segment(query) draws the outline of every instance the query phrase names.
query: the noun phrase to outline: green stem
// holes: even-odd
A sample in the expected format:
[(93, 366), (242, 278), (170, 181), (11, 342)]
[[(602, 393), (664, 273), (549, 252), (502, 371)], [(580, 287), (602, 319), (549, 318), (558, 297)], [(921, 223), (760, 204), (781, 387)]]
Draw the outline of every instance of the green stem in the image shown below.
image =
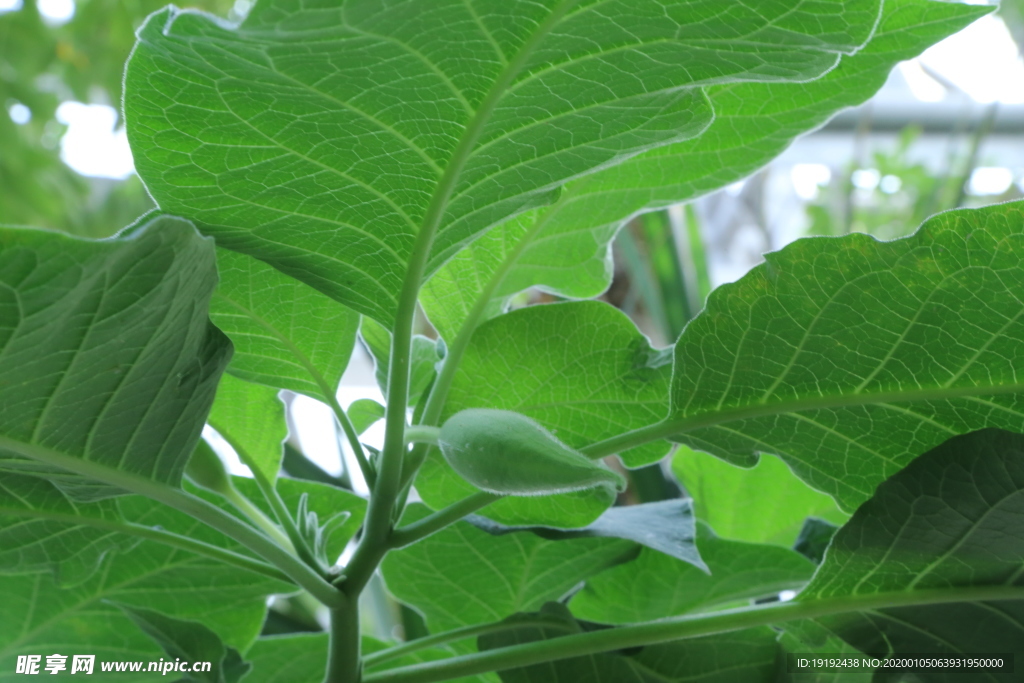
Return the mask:
[(378, 475), (370, 500), (363, 536), (346, 571), (347, 577), (343, 587), (348, 596), (358, 595), (387, 551), (387, 541), (392, 529), (392, 517), (396, 501), (404, 488), (402, 470), (406, 448), (404, 436), (408, 401), (410, 362), (414, 318), (418, 296), (435, 236), (446, 212), (449, 200), (476, 143), (500, 101), (539, 44), (578, 0), (564, 0), (540, 24), (497, 78), (469, 122), (436, 187), (411, 250), (411, 255), (399, 298), (392, 335), (385, 422), (385, 438)]
[(384, 671), (363, 677), (363, 683), (433, 683), (495, 671), (500, 671), (569, 658), (733, 631), (795, 620), (819, 618), (842, 613), (931, 604), (1024, 599), (1024, 586), (987, 586), (887, 593), (864, 596), (848, 596), (804, 602), (781, 603), (730, 610), (704, 615), (675, 617), (658, 621), (595, 631), (517, 645)]
[(434, 426), (420, 425), (406, 427), (405, 437), (406, 443), (421, 443), (434, 445), (438, 444), (440, 429)]
[(330, 636), (327, 665), (323, 683), (360, 683), (362, 672), (360, 627), (359, 620), (358, 601), (352, 600), (348, 605), (331, 611)]
[(115, 469), (99, 463), (72, 456), (35, 444), (28, 444), (0, 435), (0, 447), (36, 461), (42, 462), (105, 484), (147, 497), (172, 507), (202, 522), (235, 540), (287, 574), (297, 584), (308, 591), (328, 607), (340, 607), (348, 602), (345, 596), (305, 563), (262, 534), (221, 509), (178, 488), (128, 472)]
[(246, 450), (232, 443), (241, 460), (250, 470), (264, 498), (287, 535), (289, 543), (284, 547), (289, 547), (309, 566), (318, 569), (323, 570), (303, 536), (298, 529), (292, 516), (275, 486), (263, 472), (258, 465), (249, 455)]
[(289, 539), (280, 528), (247, 498), (233, 487), (220, 492), (228, 502), (273, 540), (289, 552), (294, 552), (294, 547)]
[(580, 452), (593, 459), (597, 459), (624, 451), (637, 446), (653, 441), (666, 438), (681, 431), (672, 422), (665, 421), (624, 433), (589, 445), (580, 449)]
[(260, 574), (287, 583), (295, 583), (290, 577), (271, 565), (223, 548), (158, 528), (135, 523), (80, 516), (71, 514), (52, 513), (36, 510), (3, 509), (3, 515), (8, 516), (15, 516), (49, 520), (61, 523), (92, 527), (133, 536), (215, 559), (223, 563)]
[(470, 514), (500, 499), (500, 495), (483, 492), (472, 495), (415, 522), (394, 531), (391, 538), (390, 547), (396, 549), (409, 545), (443, 529)]
[(533, 626), (551, 629), (554, 625), (551, 619), (542, 619), (535, 622), (527, 620), (518, 621), (513, 624), (503, 621), (470, 626), (424, 637), (411, 641), (368, 655), (364, 659), (365, 667), (370, 668), (420, 650), (493, 633)]
[(329, 404), (337, 421), (341, 427), (352, 450), (367, 486), (373, 488), (375, 479), (374, 472), (368, 461), (356, 430), (345, 410), (341, 408), (335, 396), (332, 393), (329, 397)]

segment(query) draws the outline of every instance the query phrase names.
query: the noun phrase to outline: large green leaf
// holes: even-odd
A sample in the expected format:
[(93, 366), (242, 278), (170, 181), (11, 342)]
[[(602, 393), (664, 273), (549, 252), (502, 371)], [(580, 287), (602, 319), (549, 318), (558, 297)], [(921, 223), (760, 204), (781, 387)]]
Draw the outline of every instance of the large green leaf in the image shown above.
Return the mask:
[[(566, 659), (499, 672), (503, 683), (687, 683), (694, 680), (703, 683), (774, 683), (777, 666), (777, 646), (774, 633), (769, 628), (762, 627), (732, 633), (678, 641), (641, 648), (638, 652), (610, 652)], [(509, 625), (523, 623), (521, 627), (481, 636), (479, 642), (481, 650), (510, 646), (593, 630), (593, 625), (578, 623), (563, 605), (549, 602), (539, 613), (515, 615), (508, 620)]]
[(333, 398), (354, 346), (359, 316), (321, 293), (253, 258), (223, 249), (218, 249), (217, 260), (220, 281), (211, 302), (210, 317), (231, 339), (235, 347), (235, 354), (228, 368), (229, 373), (250, 381), (303, 393), (326, 402)]
[(584, 589), (575, 595), (570, 604), (573, 613), (585, 620), (611, 624), (635, 623), (704, 610), (738, 601), (772, 596), (781, 591), (802, 588), (811, 577), (815, 566), (795, 551), (778, 547), (719, 539), (705, 525), (699, 527), (698, 548), (709, 571), (704, 571), (691, 564), (645, 548), (635, 561), (610, 569), (588, 580)]
[(596, 296), (610, 283), (609, 242), (622, 223), (638, 212), (689, 200), (742, 179), (783, 152), (796, 136), (819, 127), (838, 111), (866, 100), (882, 86), (893, 66), (916, 55), (930, 45), (962, 28), (991, 9), (921, 0), (886, 0), (879, 26), (865, 48), (855, 54), (842, 57), (838, 67), (819, 79), (805, 83), (718, 85), (707, 89), (716, 118), (701, 136), (645, 153), (623, 164), (567, 184), (555, 205), (524, 214), (491, 230), (443, 266), (425, 286), (422, 301), (432, 323), (446, 339), (452, 340), (485, 288), (494, 283), (490, 315), (500, 310), (500, 300), (534, 285), (575, 299)]
[(1009, 203), (982, 209), (951, 211), (930, 219), (912, 237), (883, 243), (865, 235), (804, 239), (766, 257), (766, 262), (737, 282), (714, 291), (703, 314), (692, 321), (676, 345), (671, 417), (656, 431), (739, 464), (754, 465), (758, 451), (778, 454), (799, 477), (851, 509), (871, 496), (876, 486), (916, 456), (956, 434), (990, 426), (1024, 431), (1024, 245), (1024, 203)]
[[(101, 561), (109, 553), (132, 547), (138, 540), (121, 534), (103, 523), (119, 523), (121, 518), (116, 502), (110, 499), (85, 504), (71, 501), (49, 482), (39, 478), (5, 474), (0, 480), (0, 574), (20, 574), (43, 570), (52, 570), (55, 584), (62, 586), (74, 585), (90, 577), (99, 567)], [(93, 525), (82, 525), (77, 522), (83, 519), (93, 521)]]
[[(248, 647), (261, 630), (268, 594), (295, 590), (291, 585), (179, 549), (147, 541), (132, 549), (113, 555), (93, 577), (73, 587), (59, 587), (47, 571), (3, 578), (4, 600), (0, 602), (0, 681), (16, 681), (14, 662), (19, 654), (96, 654), (98, 670), (101, 661), (154, 661), (164, 654), (146, 635), (139, 631), (114, 603), (153, 610), (180, 619), (197, 621), (216, 633), (225, 644), (241, 651)], [(195, 519), (138, 496), (126, 496), (117, 501), (125, 517), (141, 525), (160, 528), (238, 552), (245, 550)], [(132, 681), (152, 680), (152, 674), (118, 674), (117, 680)]]
[(249, 382), (227, 375), (220, 382), (208, 420), (209, 424), (238, 452), (243, 462), (259, 469), (264, 477), (271, 482), (276, 481), (283, 455), (283, 441), (289, 436), (283, 403), (279, 400), (277, 389)]
[(813, 516), (840, 524), (848, 518), (829, 496), (813, 490), (795, 476), (782, 461), (772, 455), (762, 455), (756, 466), (750, 469), (739, 468), (706, 454), (681, 446), (672, 459), (672, 470), (694, 500), (698, 516), (709, 523), (721, 537), (756, 543), (771, 543), (791, 547), (796, 540), (807, 518)]
[(198, 439), (220, 374), (230, 355), (229, 341), (207, 319), (207, 302), (216, 282), (214, 247), (185, 221), (161, 216), (124, 238), (89, 242), (43, 231), (0, 229), (0, 469), (49, 476), (65, 490), (82, 498), (108, 496), (117, 490), (57, 467), (58, 460), (97, 472), (113, 470), (175, 486)]
[[(940, 590), (955, 596), (958, 588), (985, 586), (1024, 586), (1024, 436), (990, 428), (954, 438), (923, 455), (878, 488), (874, 497), (859, 508), (850, 521), (839, 531), (811, 584), (796, 598), (801, 602), (840, 596), (869, 596), (880, 593)], [(820, 621), (855, 647), (871, 654), (935, 653), (944, 654), (1015, 653), (1018, 663), (1024, 655), (1024, 600), (981, 601), (877, 609), (824, 618)], [(977, 672), (972, 681), (1019, 681), (1019, 673)], [(928, 673), (927, 683), (961, 680), (954, 671)], [(882, 671), (874, 681), (898, 680)]]
[[(488, 322), (476, 331), (453, 380), (442, 419), (468, 408), (493, 408), (513, 411), (532, 417), (568, 445), (577, 448), (659, 420), (666, 415), (670, 368), (668, 354), (652, 349), (648, 340), (623, 313), (603, 302), (574, 302), (524, 308)], [(483, 514), (510, 524), (539, 524), (557, 526), (582, 526), (592, 522), (613, 500), (608, 491), (598, 490), (549, 497), (507, 498), (489, 506)], [(475, 489), (453, 472), (436, 450), (427, 459), (417, 481), (417, 489), (430, 506), (440, 507), (473, 493)], [(668, 452), (668, 444), (660, 441), (623, 453), (625, 463), (635, 466), (658, 460)]]
[(151, 16), (142, 29), (126, 75), (126, 117), (137, 168), (162, 209), (194, 218), (223, 245), (264, 260), (383, 323), (390, 324), (417, 233), (438, 226), (426, 271), (431, 272), (474, 236), (518, 212), (554, 201), (561, 183), (652, 148), (694, 137), (711, 123), (713, 112), (701, 86), (724, 82), (807, 80), (833, 68), (840, 53), (855, 51), (871, 35), (881, 8), (880, 0), (823, 0), (813, 3), (671, 0), (550, 1), (360, 0), (337, 6), (307, 6), (295, 0), (262, 0), (240, 26), (229, 26), (204, 15), (169, 9)]
[[(469, 625), (498, 621), (517, 612), (538, 608), (547, 601), (559, 598), (584, 579), (635, 554), (636, 545), (627, 541), (607, 538), (585, 538), (551, 541), (527, 532), (492, 536), (465, 522), (460, 522), (409, 547), (390, 553), (381, 566), (390, 592), (399, 600), (416, 608), (423, 614), (431, 631), (443, 631)], [(409, 521), (427, 514), (424, 506), (414, 506), (406, 516)]]

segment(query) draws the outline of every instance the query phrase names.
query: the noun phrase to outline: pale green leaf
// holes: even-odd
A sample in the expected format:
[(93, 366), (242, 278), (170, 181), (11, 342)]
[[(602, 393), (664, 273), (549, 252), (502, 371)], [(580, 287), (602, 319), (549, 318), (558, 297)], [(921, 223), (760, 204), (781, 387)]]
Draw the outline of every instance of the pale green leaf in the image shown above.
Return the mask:
[(249, 382), (226, 374), (221, 380), (211, 412), (207, 419), (209, 424), (234, 448), (246, 465), (258, 468), (270, 482), (276, 481), (283, 455), (282, 443), (288, 436), (284, 405), (278, 398), (278, 389)]
[(721, 537), (756, 543), (770, 543), (791, 547), (797, 538), (806, 518), (814, 516), (840, 524), (848, 518), (830, 497), (812, 489), (795, 476), (783, 462), (774, 456), (763, 455), (753, 468), (743, 469), (683, 446), (672, 457), (672, 470), (695, 501), (698, 516), (709, 523)]
[(385, 407), (379, 403), (371, 399), (358, 399), (350, 404), (346, 412), (354, 427), (357, 434), (361, 434), (378, 421), (384, 418), (385, 414)]
[(529, 531), (549, 540), (590, 537), (619, 538), (629, 540), (706, 570), (706, 566), (701, 558), (696, 545), (696, 524), (691, 501), (687, 499), (672, 499), (651, 503), (612, 507), (592, 523), (579, 529), (563, 529), (539, 526), (505, 526), (478, 515), (469, 515), (465, 520), (489, 533), (498, 535), (520, 531)]
[[(954, 597), (959, 589), (984, 586), (1024, 586), (1024, 437), (994, 428), (956, 437), (919, 457), (902, 471), (884, 483), (837, 534), (811, 584), (796, 599), (803, 602), (842, 596), (865, 597), (888, 592), (943, 591)], [(821, 622), (856, 648), (873, 655), (921, 653), (948, 654), (1013, 653), (1019, 662), (1024, 655), (1024, 600), (974, 601), (869, 610), (822, 618)], [(1017, 673), (977, 672), (977, 681), (1015, 681)], [(928, 682), (961, 681), (956, 671), (930, 672)], [(881, 671), (873, 680), (895, 681), (894, 675)]]
[[(477, 329), (452, 382), (443, 418), (467, 408), (490, 408), (514, 411), (534, 419), (574, 449), (657, 421), (666, 415), (670, 369), (667, 354), (655, 350), (624, 314), (603, 302), (573, 302), (524, 308), (490, 321)], [(593, 521), (612, 501), (606, 491), (595, 491), (540, 498), (504, 499), (487, 507), (483, 514), (505, 523), (519, 525), (583, 526)], [(425, 502), (434, 507), (444, 506), (476, 491), (449, 468), (436, 450), (428, 456), (416, 485)], [(669, 446), (663, 441), (624, 452), (625, 463), (634, 467), (654, 461), (666, 455)]]
[(152, 15), (142, 28), (126, 74), (126, 118), (137, 169), (162, 209), (195, 219), (224, 246), (269, 262), (359, 311), (390, 325), (417, 233), (438, 226), (426, 270), (431, 273), (475, 235), (517, 213), (553, 201), (562, 183), (646, 150), (693, 137), (706, 128), (714, 116), (701, 86), (726, 82), (808, 80), (833, 68), (840, 53), (856, 51), (872, 34), (881, 6), (880, 0), (823, 0), (813, 3), (671, 0), (618, 0), (607, 2), (499, 0), (409, 0), (400, 3), (366, 0), (335, 6), (308, 6), (295, 0), (262, 0), (239, 27), (173, 8)]
[(698, 549), (708, 569), (707, 573), (693, 565), (645, 548), (635, 561), (610, 569), (588, 580), (583, 590), (576, 594), (570, 603), (573, 613), (585, 620), (612, 624), (635, 623), (701, 611), (739, 601), (773, 596), (783, 590), (801, 589), (811, 577), (815, 565), (796, 552), (780, 547), (718, 539), (706, 526), (700, 525), (698, 537)]
[(716, 117), (703, 135), (640, 155), (625, 163), (567, 184), (555, 205), (526, 213), (489, 231), (443, 266), (426, 285), (420, 298), (431, 321), (445, 339), (452, 340), (487, 286), (494, 285), (486, 318), (498, 313), (505, 298), (534, 285), (573, 299), (593, 297), (605, 290), (611, 281), (610, 241), (623, 222), (638, 212), (690, 200), (744, 178), (783, 152), (798, 135), (814, 130), (840, 110), (866, 101), (884, 84), (891, 69), (988, 12), (989, 8), (940, 3), (929, 0), (886, 0), (877, 30), (862, 51), (842, 57), (838, 66), (823, 77), (806, 83), (718, 85), (707, 89)]
[(82, 499), (111, 495), (119, 491), (54, 465), (57, 460), (80, 462), (84, 469), (113, 470), (175, 486), (197, 442), (220, 374), (230, 355), (230, 343), (208, 320), (206, 306), (216, 282), (213, 242), (203, 238), (185, 221), (163, 217), (154, 219), (126, 237), (95, 242), (30, 229), (0, 229), (0, 387), (0, 469), (42, 475)]
[(909, 238), (883, 243), (863, 234), (800, 240), (777, 252), (739, 281), (713, 291), (704, 313), (692, 321), (676, 345), (671, 416), (658, 432), (736, 463), (753, 466), (758, 452), (777, 453), (802, 480), (851, 509), (871, 496), (876, 486), (925, 451), (954, 435), (989, 426), (1024, 431), (1024, 278), (1024, 204), (1010, 203), (980, 209), (951, 211), (932, 218)]
[(277, 388), (288, 389), (327, 402), (334, 396), (354, 346), (359, 316), (318, 291), (253, 258), (223, 249), (217, 249), (217, 262), (220, 280), (210, 305), (210, 317), (232, 340), (236, 350), (227, 372), (243, 379)]
[[(409, 395), (408, 402), (409, 406), (416, 406), (423, 395), (430, 387), (436, 376), (436, 365), (440, 359), (436, 342), (422, 335), (414, 335), (412, 341)], [(360, 327), (360, 335), (374, 361), (376, 382), (386, 400), (387, 396), (391, 343), (391, 334), (386, 328), (369, 318), (363, 317)]]
[[(536, 609), (547, 601), (560, 598), (584, 579), (635, 554), (636, 545), (627, 541), (605, 538), (585, 538), (551, 541), (527, 532), (492, 536), (465, 522), (459, 522), (415, 544), (389, 554), (382, 563), (382, 571), (389, 590), (397, 599), (416, 608), (423, 614), (432, 633), (470, 625), (497, 621), (520, 611)], [(427, 512), (423, 506), (411, 507), (406, 521), (413, 521)]]

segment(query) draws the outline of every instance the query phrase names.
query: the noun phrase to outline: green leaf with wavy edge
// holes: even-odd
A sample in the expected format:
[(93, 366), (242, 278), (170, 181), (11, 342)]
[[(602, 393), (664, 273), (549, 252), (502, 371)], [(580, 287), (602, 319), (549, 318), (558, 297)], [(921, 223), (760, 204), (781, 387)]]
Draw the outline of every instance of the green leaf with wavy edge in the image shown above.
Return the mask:
[[(1024, 436), (993, 428), (955, 437), (924, 454), (880, 486), (872, 499), (862, 505), (835, 537), (814, 579), (796, 599), (802, 602), (838, 596), (867, 596), (881, 592), (940, 590), (956, 593), (957, 589), (980, 586), (1023, 586), (1024, 576)], [(858, 649), (868, 653), (926, 653), (943, 654), (1014, 653), (1019, 662), (1024, 655), (1024, 599), (993, 602), (967, 602), (871, 610), (824, 618), (819, 621)], [(1014, 681), (1020, 674), (978, 672), (978, 681)], [(955, 671), (929, 673), (928, 683), (959, 680)], [(888, 675), (884, 670), (876, 674), (875, 681), (895, 681), (898, 671)]]
[[(550, 542), (528, 532), (492, 536), (466, 522), (459, 522), (413, 545), (390, 553), (382, 564), (382, 572), (390, 592), (399, 600), (415, 608), (423, 614), (432, 632), (441, 632), (469, 625), (498, 621), (519, 611), (536, 609), (547, 601), (560, 598), (585, 578), (635, 555), (637, 546), (631, 542), (606, 538), (583, 538)], [(406, 523), (424, 516), (429, 512), (423, 505), (414, 505), (406, 515)]]
[(249, 671), (251, 666), (243, 661), (237, 650), (226, 646), (214, 632), (198, 622), (176, 619), (152, 610), (118, 604), (121, 609), (141, 630), (152, 638), (165, 651), (169, 663), (182, 660), (191, 664), (205, 663), (210, 665), (209, 671), (187, 672), (176, 683), (235, 683)]
[[(243, 652), (257, 636), (262, 625), (268, 594), (295, 590), (293, 586), (209, 558), (146, 540), (131, 550), (112, 555), (98, 572), (77, 586), (61, 588), (55, 585), (49, 572), (3, 577), (5, 599), (0, 602), (0, 681), (13, 683), (22, 677), (13, 673), (17, 654), (96, 654), (98, 671), (100, 661), (154, 661), (164, 655), (112, 602), (154, 610), (172, 617), (199, 622), (216, 633), (225, 644)], [(138, 524), (160, 528), (237, 552), (246, 552), (243, 548), (191, 517), (138, 496), (124, 496), (116, 501), (124, 517)], [(118, 674), (118, 680), (140, 682), (153, 679), (151, 673)]]
[[(666, 415), (670, 368), (667, 354), (653, 349), (647, 339), (623, 313), (603, 302), (573, 302), (524, 308), (485, 323), (476, 331), (452, 382), (442, 420), (466, 408), (490, 408), (514, 411), (534, 419), (574, 449), (657, 421)], [(597, 490), (537, 498), (506, 498), (487, 507), (482, 514), (511, 525), (585, 526), (596, 519), (613, 501), (609, 491)], [(427, 459), (417, 479), (417, 488), (426, 503), (436, 508), (450, 504), (477, 490), (460, 478), (434, 449)], [(670, 447), (662, 441), (627, 451), (621, 456), (628, 465), (637, 466), (661, 459)]]
[(216, 397), (207, 421), (239, 454), (244, 463), (257, 467), (271, 483), (277, 479), (283, 456), (283, 441), (288, 437), (288, 429), (285, 417), (285, 407), (278, 397), (277, 389), (239, 379), (226, 374), (218, 385)]
[(883, 243), (863, 234), (800, 240), (773, 254), (739, 281), (713, 292), (703, 313), (692, 321), (676, 345), (670, 417), (653, 431), (739, 464), (754, 465), (758, 451), (778, 454), (799, 477), (849, 509), (869, 498), (877, 485), (918, 455), (954, 435), (989, 426), (1024, 431), (1024, 277), (1024, 203), (1009, 203), (980, 209), (951, 211), (930, 219), (911, 237)]
[(217, 249), (219, 283), (210, 304), (210, 317), (232, 340), (236, 350), (227, 372), (248, 381), (302, 393), (327, 403), (334, 396), (353, 349), (360, 316), (320, 292), (251, 257), (224, 249)]
[(91, 243), (51, 232), (23, 229), (0, 229), (0, 388), (0, 469), (50, 478), (65, 491), (83, 499), (113, 495), (119, 491), (53, 464), (59, 459), (78, 461), (96, 470), (117, 471), (175, 487), (198, 439), (220, 375), (230, 356), (230, 343), (207, 318), (207, 302), (216, 282), (213, 242), (200, 236), (187, 221), (164, 217), (149, 221), (129, 236)]
[(426, 285), (420, 298), (431, 322), (444, 338), (451, 342), (488, 284), (498, 279), (485, 319), (499, 313), (506, 297), (535, 285), (571, 298), (588, 298), (602, 293), (611, 281), (610, 242), (622, 223), (636, 213), (692, 199), (742, 179), (783, 152), (795, 137), (823, 125), (834, 113), (867, 100), (884, 84), (892, 68), (977, 19), (992, 8), (939, 3), (928, 0), (886, 0), (878, 29), (860, 52), (842, 57), (839, 66), (821, 78), (805, 83), (717, 85), (707, 89), (716, 118), (699, 137), (642, 154), (622, 164), (567, 184), (556, 204), (521, 215), (487, 232), (444, 265)]
[(371, 399), (358, 399), (350, 404), (347, 410), (347, 414), (352, 422), (357, 434), (362, 434), (374, 424), (384, 418), (386, 410), (384, 406), (377, 402)]
[(762, 455), (754, 468), (742, 469), (706, 454), (681, 446), (672, 458), (672, 470), (694, 500), (698, 517), (708, 522), (721, 537), (755, 543), (768, 543), (791, 547), (796, 540), (806, 519), (812, 515), (841, 525), (848, 518), (830, 497), (811, 488), (794, 475), (782, 461), (772, 455)]
[(705, 572), (693, 565), (645, 548), (635, 561), (613, 568), (589, 579), (583, 589), (573, 597), (570, 606), (574, 614), (585, 620), (609, 624), (635, 623), (706, 610), (739, 601), (773, 596), (783, 590), (798, 590), (807, 583), (814, 571), (814, 564), (792, 550), (767, 545), (746, 543), (717, 538), (705, 524), (699, 524), (697, 546), (709, 571)]
[[(565, 659), (500, 672), (502, 683), (687, 683), (694, 680), (703, 683), (774, 683), (777, 670), (777, 646), (775, 633), (767, 627), (763, 627), (706, 637), (683, 640), (645, 647), (635, 651), (612, 652)], [(601, 627), (576, 621), (561, 603), (548, 603), (537, 613), (515, 615), (507, 620), (510, 626), (521, 622), (524, 626), (481, 636), (478, 640), (481, 651), (590, 631)]]
[(726, 82), (808, 80), (833, 68), (840, 53), (855, 51), (869, 38), (880, 12), (881, 0), (822, 0), (807, 4), (649, 0), (580, 1), (410, 0), (397, 4), (367, 0), (335, 6), (306, 6), (295, 0), (262, 0), (238, 27), (171, 8), (152, 15), (142, 28), (126, 73), (126, 121), (138, 171), (162, 209), (195, 219), (224, 246), (263, 259), (359, 311), (390, 325), (416, 235), (438, 227), (426, 271), (432, 272), (473, 237), (514, 214), (551, 202), (564, 182), (649, 149), (697, 136), (714, 118), (701, 86)]

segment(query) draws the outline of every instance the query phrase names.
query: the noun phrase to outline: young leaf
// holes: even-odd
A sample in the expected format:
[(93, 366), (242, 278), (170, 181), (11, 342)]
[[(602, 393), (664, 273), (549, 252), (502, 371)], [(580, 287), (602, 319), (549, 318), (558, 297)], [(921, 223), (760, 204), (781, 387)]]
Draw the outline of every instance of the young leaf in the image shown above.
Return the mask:
[(841, 525), (848, 518), (830, 497), (811, 488), (797, 478), (781, 460), (771, 455), (762, 455), (756, 466), (750, 469), (738, 468), (714, 457), (682, 446), (672, 457), (672, 470), (694, 500), (698, 516), (709, 523), (721, 537), (756, 543), (769, 543), (791, 547), (797, 538), (806, 519), (814, 515)]
[(78, 466), (80, 470), (121, 472), (163, 484), (176, 485), (198, 439), (219, 377), (230, 355), (230, 343), (207, 319), (206, 304), (216, 282), (213, 244), (185, 221), (160, 216), (124, 238), (92, 242), (32, 229), (0, 229), (0, 377), (0, 386), (17, 387), (17, 391), (0, 391), (0, 469), (34, 474), (52, 479), (63, 490), (84, 499), (113, 495), (120, 490), (78, 474), (70, 474), (60, 463)]
[[(695, 680), (710, 683), (771, 683), (775, 681), (777, 649), (774, 632), (763, 627), (748, 630), (645, 647), (636, 652), (604, 653), (561, 660), (499, 672), (503, 683), (624, 683), (685, 683)], [(523, 626), (479, 637), (480, 650), (485, 650), (580, 633), (600, 627), (577, 622), (563, 605), (549, 602), (537, 613), (516, 615), (507, 620), (510, 626), (521, 622)]]
[(349, 406), (347, 412), (349, 417), (352, 422), (357, 434), (361, 434), (378, 421), (384, 418), (385, 414), (385, 407), (371, 399), (358, 399)]
[(501, 495), (530, 496), (569, 492), (598, 487), (612, 487), (622, 492), (626, 481), (618, 474), (567, 446), (536, 422), (518, 413), (489, 409), (466, 409), (447, 419), (439, 432), (439, 447), (449, 465), (470, 483), (485, 491)]
[(644, 549), (635, 561), (610, 569), (588, 580), (583, 590), (575, 595), (570, 603), (573, 613), (582, 619), (609, 624), (635, 623), (706, 610), (733, 602), (772, 596), (783, 590), (798, 590), (806, 584), (815, 569), (812, 563), (794, 551), (778, 547), (719, 539), (702, 523), (698, 528), (698, 547), (708, 572), (663, 554)]
[(316, 290), (253, 258), (223, 249), (217, 249), (219, 283), (210, 304), (210, 317), (232, 340), (236, 350), (227, 372), (243, 379), (276, 388), (288, 389), (327, 402), (333, 397), (354, 347), (359, 316)]
[[(421, 335), (414, 335), (412, 345), (409, 396), (409, 406), (416, 406), (424, 392), (428, 390), (436, 375), (436, 364), (440, 359), (437, 342)], [(391, 333), (385, 328), (370, 318), (363, 318), (360, 327), (360, 335), (374, 360), (376, 381), (386, 400), (387, 395), (388, 379), (391, 345)]]
[[(819, 79), (801, 83), (750, 83), (711, 86), (707, 91), (716, 117), (706, 131), (696, 138), (639, 155), (619, 167), (607, 169), (566, 185), (556, 204), (524, 214), (489, 231), (443, 266), (426, 285), (420, 299), (434, 327), (451, 342), (481, 295), (494, 299), (485, 318), (498, 313), (504, 298), (535, 285), (574, 299), (596, 296), (607, 288), (612, 276), (608, 245), (620, 225), (637, 212), (689, 200), (744, 178), (780, 154), (799, 135), (819, 127), (840, 110), (864, 102), (880, 88), (896, 64), (910, 58), (990, 11), (990, 8), (919, 0), (886, 0), (877, 30), (862, 50), (842, 57), (837, 67)], [(491, 282), (495, 290), (484, 294)]]
[[(656, 350), (623, 313), (602, 302), (577, 302), (524, 308), (499, 317), (481, 326), (475, 333), (452, 382), (443, 418), (468, 408), (490, 408), (515, 411), (536, 420), (567, 445), (578, 449), (595, 441), (658, 421), (666, 414), (670, 371), (667, 355)], [(490, 505), (484, 514), (503, 523), (519, 525), (584, 526), (598, 517), (612, 501), (602, 490), (587, 494), (573, 494), (555, 499), (506, 499)], [(417, 480), (417, 488), (425, 502), (436, 508), (447, 505), (475, 491), (454, 475), (436, 451), (429, 455)], [(652, 462), (666, 455), (669, 446), (662, 441), (623, 452), (624, 461), (633, 466)]]
[(723, 6), (673, 0), (591, 3), (477, 2), (414, 0), (396, 5), (370, 0), (313, 8), (291, 0), (262, 0), (237, 27), (173, 8), (152, 15), (142, 28), (126, 72), (126, 120), (138, 170), (161, 208), (194, 218), (224, 246), (262, 259), (382, 323), (390, 324), (417, 234), (436, 234), (425, 270), (432, 272), (475, 235), (517, 213), (552, 201), (564, 182), (652, 148), (694, 137), (711, 123), (713, 112), (700, 86), (733, 81), (809, 80), (833, 68), (839, 53), (856, 51), (871, 35), (881, 8), (880, 0), (831, 0), (809, 5), (729, 3)]
[(1024, 431), (1024, 281), (1020, 276), (1024, 246), (1024, 203), (1010, 203), (973, 210), (950, 211), (930, 219), (912, 237), (885, 243), (863, 234), (800, 240), (774, 254), (738, 282), (715, 290), (704, 313), (692, 321), (676, 345), (671, 417), (657, 431), (736, 463), (753, 465), (758, 451), (778, 454), (798, 476), (850, 509), (868, 498), (878, 484), (919, 454), (955, 435), (988, 426)]
[(144, 632), (152, 638), (164, 651), (170, 661), (183, 660), (190, 663), (206, 662), (211, 665), (210, 670), (203, 672), (188, 672), (178, 681), (192, 683), (237, 683), (252, 667), (243, 661), (237, 650), (226, 646), (214, 632), (198, 622), (176, 619), (152, 610), (118, 604), (119, 608)]
[(276, 481), (283, 455), (282, 443), (288, 436), (283, 403), (279, 400), (277, 389), (245, 381), (228, 375), (223, 377), (217, 389), (216, 397), (208, 419), (209, 424), (238, 452), (244, 462), (260, 469), (264, 476), (271, 482)]
[[(585, 578), (632, 557), (636, 551), (636, 544), (616, 539), (594, 538), (548, 541), (530, 533), (518, 533), (494, 537), (465, 522), (459, 522), (415, 544), (389, 554), (381, 566), (390, 592), (399, 600), (416, 608), (424, 615), (432, 633), (470, 625), (497, 621), (523, 610), (536, 609), (547, 601), (559, 598)], [(406, 516), (410, 522), (426, 514), (425, 507), (411, 506)]]
[[(1024, 542), (1024, 436), (995, 429), (988, 429), (953, 438), (921, 456), (879, 487), (873, 498), (861, 506), (836, 536), (811, 584), (796, 598), (803, 603), (837, 596), (869, 596), (877, 593), (939, 590), (955, 595), (958, 590), (981, 586), (1024, 586), (1021, 568)], [(879, 609), (824, 618), (821, 622), (856, 648), (871, 654), (933, 653), (938, 654), (1014, 653), (1018, 659), (1024, 655), (1024, 599), (993, 602), (966, 602)], [(954, 673), (938, 671), (929, 681), (956, 680)], [(999, 674), (990, 680), (1011, 680), (1014, 675)], [(893, 680), (883, 673), (875, 680)]]

